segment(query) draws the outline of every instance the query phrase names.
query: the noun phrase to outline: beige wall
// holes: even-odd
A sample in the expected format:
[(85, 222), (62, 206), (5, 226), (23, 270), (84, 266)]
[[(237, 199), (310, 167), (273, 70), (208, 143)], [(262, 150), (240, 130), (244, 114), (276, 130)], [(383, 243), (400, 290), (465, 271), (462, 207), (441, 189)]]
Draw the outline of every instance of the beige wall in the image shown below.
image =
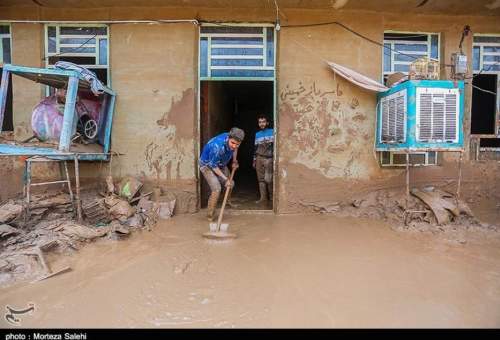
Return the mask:
[[(39, 67), (43, 66), (44, 62), (42, 61), (44, 48), (43, 31), (43, 25), (39, 24), (29, 24), (15, 23), (11, 25), (12, 35), (12, 63), (26, 66)], [(31, 127), (31, 114), (34, 107), (39, 102), (42, 95), (42, 86), (32, 81), (23, 78), (12, 76), (13, 94), (14, 101), (13, 104), (14, 130), (17, 138), (22, 139), (31, 136), (32, 132)]]
[[(382, 70), (381, 48), (335, 25), (302, 28), (283, 28), (279, 31), (277, 92), (278, 110), (278, 163), (276, 182), (279, 203), (278, 210), (283, 213), (296, 211), (309, 202), (344, 200), (356, 193), (389, 186), (402, 186), (405, 174), (399, 170), (380, 168), (373, 148), (375, 129), (375, 95), (352, 85), (331, 72), (325, 61), (332, 61), (352, 68), (380, 81)], [(197, 172), (195, 168), (198, 151), (197, 94), (197, 27), (189, 23), (160, 25), (118, 24), (110, 26), (111, 87), (118, 93), (112, 139), (112, 149), (125, 155), (113, 158), (112, 169), (115, 176), (136, 175), (153, 182), (196, 192)], [(463, 26), (468, 23), (475, 33), (500, 33), (499, 17), (413, 15), (407, 16), (364, 11), (351, 12), (347, 11), (301, 10), (286, 9), (281, 18), (283, 25), (337, 20), (376, 41), (382, 41), (384, 30), (437, 32), (441, 34), (441, 62), (449, 63), (451, 53), (456, 52)], [(74, 20), (102, 20), (200, 18), (207, 20), (265, 22), (274, 21), (274, 11), (257, 9), (155, 8), (107, 8), (88, 10), (41, 8), (35, 11), (8, 10), (0, 15), (6, 19)], [(14, 63), (39, 65), (43, 49), (42, 25), (14, 24), (13, 29)], [(413, 170), (414, 180), (429, 183), (456, 177), (454, 155), (446, 155), (443, 166)], [(14, 89), (14, 111), (21, 114), (20, 124), (26, 121), (26, 110), (37, 102), (27, 91), (29, 86), (40, 94), (36, 84)], [(466, 92), (466, 134), (469, 130), (471, 90), (469, 85)], [(84, 174), (88, 176), (99, 174), (96, 164), (84, 165)], [(472, 40), (470, 36), (464, 43), (464, 51), (470, 55)], [(443, 75), (450, 74), (445, 68)]]
[(180, 185), (195, 191), (196, 99), (196, 69), (197, 47), (196, 43), (197, 28), (192, 24), (184, 24), (170, 25), (115, 25), (110, 28), (111, 43), (110, 50), (112, 87), (118, 94), (116, 103), (112, 137), (112, 147), (114, 151), (125, 154), (116, 159), (113, 165), (113, 171), (116, 176), (131, 175), (139, 175), (160, 182), (166, 182), (170, 185)]

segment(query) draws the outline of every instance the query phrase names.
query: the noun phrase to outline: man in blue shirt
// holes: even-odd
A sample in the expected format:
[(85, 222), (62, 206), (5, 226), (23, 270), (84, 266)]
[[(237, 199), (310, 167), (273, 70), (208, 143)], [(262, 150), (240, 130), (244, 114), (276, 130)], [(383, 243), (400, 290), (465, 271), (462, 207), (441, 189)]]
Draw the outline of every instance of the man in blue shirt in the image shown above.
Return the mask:
[(261, 203), (267, 200), (269, 194), (269, 200), (272, 201), (273, 187), (273, 158), (274, 136), (273, 129), (269, 127), (269, 119), (264, 115), (258, 115), (258, 125), (260, 129), (256, 134), (255, 141), (253, 167), (256, 169), (260, 195), (260, 199), (255, 203)]
[(232, 157), (232, 167), (238, 168), (237, 155), (237, 150), (244, 138), (244, 131), (233, 126), (229, 133), (222, 133), (210, 139), (203, 149), (200, 158), (200, 171), (210, 186), (211, 192), (208, 202), (208, 220), (214, 221), (214, 214), (220, 193), (223, 185), (231, 189), (234, 187), (234, 182), (229, 181), (230, 174), (227, 165)]

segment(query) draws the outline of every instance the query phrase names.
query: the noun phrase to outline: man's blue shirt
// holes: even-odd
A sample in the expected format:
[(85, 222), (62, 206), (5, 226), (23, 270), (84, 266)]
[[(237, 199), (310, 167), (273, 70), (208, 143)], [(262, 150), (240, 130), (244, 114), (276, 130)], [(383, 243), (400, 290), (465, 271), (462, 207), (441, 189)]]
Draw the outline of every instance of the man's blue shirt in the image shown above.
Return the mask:
[(209, 140), (209, 141), (204, 147), (201, 154), (200, 161), (200, 167), (205, 166), (212, 168), (221, 167), (221, 168), (227, 165), (231, 159), (233, 155), (233, 150), (230, 149), (228, 145), (228, 133), (223, 133), (216, 136)]

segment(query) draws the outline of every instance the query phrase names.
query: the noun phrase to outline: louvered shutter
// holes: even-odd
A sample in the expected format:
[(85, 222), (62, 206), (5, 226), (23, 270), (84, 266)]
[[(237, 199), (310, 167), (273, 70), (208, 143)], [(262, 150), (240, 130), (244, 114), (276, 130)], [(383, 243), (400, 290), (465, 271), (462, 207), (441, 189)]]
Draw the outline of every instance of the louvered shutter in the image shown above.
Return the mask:
[(417, 140), (424, 142), (456, 142), (458, 138), (457, 132), (459, 113), (459, 93), (458, 89), (422, 88), (417, 88), (417, 107)]
[(383, 98), (381, 101), (381, 141), (387, 143), (404, 142), (406, 137), (405, 133), (406, 107), (406, 90), (400, 91)]

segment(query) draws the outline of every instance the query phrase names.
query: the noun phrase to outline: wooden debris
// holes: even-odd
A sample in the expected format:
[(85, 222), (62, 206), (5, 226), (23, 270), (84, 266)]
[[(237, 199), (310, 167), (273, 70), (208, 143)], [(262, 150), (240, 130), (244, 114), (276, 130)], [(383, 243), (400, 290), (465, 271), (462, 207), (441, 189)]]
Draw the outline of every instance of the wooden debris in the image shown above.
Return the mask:
[(439, 226), (448, 223), (450, 220), (450, 216), (448, 212), (449, 211), (455, 216), (459, 216), (460, 212), (459, 208), (453, 203), (443, 198), (443, 194), (438, 191), (434, 191), (426, 192), (416, 189), (412, 189), (411, 192), (412, 194), (420, 199), (431, 209), (435, 216)]
[(109, 223), (110, 219), (109, 215), (108, 210), (105, 205), (103, 199), (98, 199), (100, 200), (95, 200), (86, 204), (82, 206), (84, 216), (87, 222), (91, 224), (104, 223)]
[(112, 176), (107, 176), (106, 179), (106, 186), (107, 194), (114, 194), (115, 190), (115, 186), (114, 185)]
[(12, 227), (12, 226), (5, 224), (0, 224), (0, 238), (6, 238), (12, 236), (18, 235), (21, 232), (15, 228)]
[(15, 219), (22, 214), (23, 210), (23, 209), (22, 205), (13, 203), (14, 202), (10, 202), (0, 206), (0, 223), (8, 223), (13, 220)]

